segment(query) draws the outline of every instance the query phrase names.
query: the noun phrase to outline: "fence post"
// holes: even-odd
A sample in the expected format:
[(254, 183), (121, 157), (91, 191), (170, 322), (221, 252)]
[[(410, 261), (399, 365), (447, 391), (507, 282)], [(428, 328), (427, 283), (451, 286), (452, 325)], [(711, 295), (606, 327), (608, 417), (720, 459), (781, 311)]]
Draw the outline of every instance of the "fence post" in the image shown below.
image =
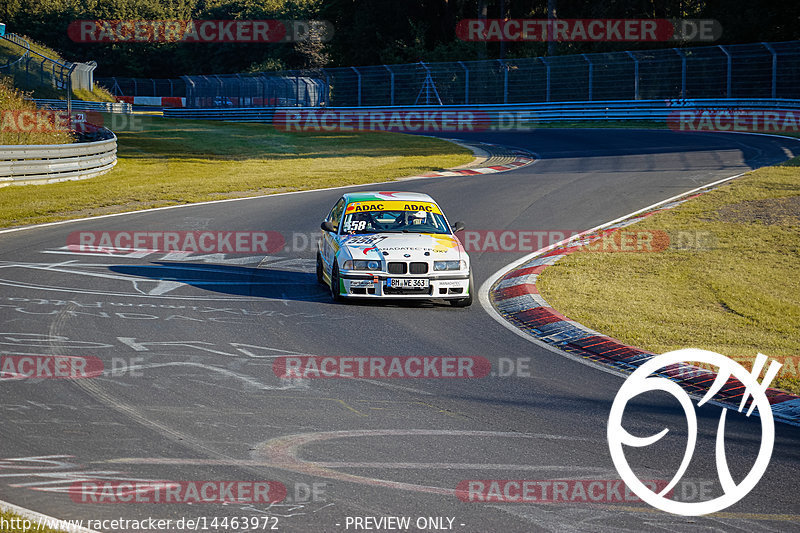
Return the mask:
[(588, 100), (591, 101), (593, 100), (593, 88), (592, 90), (593, 82), (593, 64), (586, 54), (581, 54), (584, 59), (588, 63), (589, 67), (588, 78)]
[(357, 77), (357, 106), (360, 107), (362, 102), (361, 80), (361, 76), (360, 72), (355, 68), (357, 67), (349, 67), (356, 73)]
[(640, 100), (639, 87), (639, 61), (631, 51), (626, 51), (626, 54), (634, 60), (634, 100)]
[(326, 69), (322, 69), (325, 74), (326, 80), (326, 91), (324, 100), (325, 104), (325, 106), (329, 106), (331, 102), (330, 101), (331, 86), (330, 85), (330, 75)]
[(540, 57), (541, 61), (545, 64), (546, 68), (546, 102), (550, 102), (551, 96), (551, 70), (550, 65), (548, 59), (544, 57)]
[(776, 52), (772, 46), (769, 43), (763, 42), (761, 44), (769, 50), (772, 55), (772, 87), (771, 98), (776, 99), (777, 89), (777, 56)]
[(67, 95), (67, 114), (70, 118), (72, 115), (72, 106), (71, 102), (72, 96), (72, 74), (73, 70), (78, 66), (74, 62), (69, 69), (67, 75), (67, 81), (66, 85)]
[(170, 97), (174, 97), (173, 88), (173, 84), (172, 79), (168, 79), (170, 87)]
[(239, 73), (235, 74), (235, 75), (237, 79), (237, 106), (235, 107), (243, 107), (242, 103), (243, 101), (242, 92), (242, 88), (243, 84), (242, 82), (241, 75)]
[(727, 65), (726, 88), (727, 98), (732, 98), (732, 56), (723, 45), (717, 45), (723, 52), (727, 57)]
[(469, 70), (462, 61), (458, 61), (458, 64), (464, 69), (465, 73), (464, 99), (464, 104), (467, 105), (469, 104)]
[(195, 107), (195, 100), (196, 90), (195, 84), (191, 77), (183, 76), (184, 81), (186, 89), (185, 91), (186, 105), (188, 107)]
[(395, 91), (394, 74), (390, 67), (386, 65), (382, 65), (385, 69), (389, 71), (390, 75), (390, 106), (394, 106), (395, 95)]
[[(221, 103), (219, 107), (225, 107), (225, 100), (227, 99), (227, 95), (224, 94), (225, 90), (224, 84), (219, 75), (213, 75), (213, 76), (218, 84), (219, 88), (215, 91), (220, 98)], [(215, 97), (214, 107), (218, 107), (216, 104), (216, 99)]]
[(672, 49), (678, 54), (681, 59), (681, 89), (680, 98), (686, 98), (686, 88), (687, 68), (687, 64), (686, 57), (681, 50), (677, 48)]
[(508, 103), (508, 75), (509, 69), (507, 65), (501, 58), (497, 60), (501, 65), (504, 70), (504, 75), (503, 98), (503, 103), (506, 104)]

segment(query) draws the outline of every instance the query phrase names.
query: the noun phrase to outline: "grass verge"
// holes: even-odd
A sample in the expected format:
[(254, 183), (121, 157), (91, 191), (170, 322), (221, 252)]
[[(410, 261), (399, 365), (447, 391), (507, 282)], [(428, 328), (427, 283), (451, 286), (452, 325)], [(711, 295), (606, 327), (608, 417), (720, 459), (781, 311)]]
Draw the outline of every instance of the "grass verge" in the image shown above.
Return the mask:
[[(28, 63), (24, 61), (14, 65), (4, 73), (11, 75), (15, 87), (29, 93), (32, 98), (55, 99), (66, 99), (65, 91), (54, 88), (50, 82), (49, 72), (52, 66), (45, 65), (45, 71), (43, 75), (40, 66), (42, 59), (34, 55), (32, 60)], [(81, 89), (73, 90), (72, 98), (80, 100), (91, 101), (113, 102), (117, 101), (108, 90), (96, 84), (92, 91)], [(17, 45), (4, 39), (0, 39), (0, 63), (14, 62), (24, 53), (24, 49)], [(29, 44), (32, 50), (48, 58), (61, 62), (65, 61), (56, 51), (32, 40), (26, 36), (22, 36)], [(47, 80), (43, 82), (42, 76)]]
[[(43, 525), (41, 529), (37, 528), (38, 524), (34, 521), (30, 521), (26, 522), (27, 519), (13, 513), (0, 510), (0, 533), (31, 533), (31, 531), (35, 531), (38, 533), (63, 533), (63, 531), (50, 528)], [(29, 525), (31, 527), (25, 527)]]
[[(24, 99), (27, 95), (14, 88), (11, 79), (0, 75), (0, 145), (26, 145), (49, 144), (62, 144), (74, 142), (74, 136), (67, 130), (50, 121), (51, 128), (40, 128), (44, 131), (22, 131), (18, 125), (21, 121), (19, 112), (33, 111), (37, 109), (34, 103)], [(37, 130), (42, 124), (37, 124)]]
[(535, 123), (534, 128), (571, 128), (575, 129), (590, 128), (623, 129), (668, 129), (667, 121), (639, 120), (611, 121), (589, 120), (570, 120), (568, 121), (561, 121), (539, 122)]
[(280, 133), (270, 125), (167, 119), (136, 115), (135, 131), (119, 131), (118, 164), (110, 173), (87, 180), (40, 185), (0, 187), (0, 228), (102, 214), (211, 200), (392, 180), (396, 178), (459, 165), (473, 161), (473, 154), (467, 149), (439, 139), (383, 132), (325, 133)]
[[(669, 211), (661, 212), (630, 227), (636, 231), (664, 231), (670, 235), (685, 235), (684, 243), (672, 242), (666, 250), (656, 253), (575, 252), (544, 271), (537, 283), (544, 298), (563, 314), (589, 327), (629, 344), (658, 353), (689, 347), (706, 349), (732, 357), (750, 370), (756, 354), (760, 352), (784, 364), (772, 386), (800, 394), (800, 217), (800, 158), (795, 158), (781, 165), (759, 169)], [(691, 246), (692, 236), (702, 236), (700, 246)]]

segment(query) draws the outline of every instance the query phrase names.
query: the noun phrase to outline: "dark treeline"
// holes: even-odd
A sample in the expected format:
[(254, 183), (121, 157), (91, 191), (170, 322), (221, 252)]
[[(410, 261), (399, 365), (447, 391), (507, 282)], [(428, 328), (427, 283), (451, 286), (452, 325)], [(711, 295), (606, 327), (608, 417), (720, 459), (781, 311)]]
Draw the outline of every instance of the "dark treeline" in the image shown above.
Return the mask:
[[(474, 0), (5, 0), (0, 7), (0, 22), (6, 23), (8, 32), (23, 34), (58, 50), (70, 61), (98, 61), (97, 76), (174, 77), (184, 74), (209, 74), (326, 66), (341, 66), (497, 58), (503, 53), (508, 58), (546, 55), (547, 43), (507, 43), (503, 51), (499, 43), (467, 43), (456, 38), (455, 25), (462, 18), (501, 18), (501, 8), (510, 18), (547, 18), (547, 1)], [(330, 21), (335, 29), (333, 39), (326, 43), (235, 44), (231, 43), (75, 43), (67, 35), (67, 26), (74, 20), (117, 20), (122, 19), (147, 20), (225, 19), (252, 20), (275, 19), (320, 19)], [(689, 0), (675, 1), (653, 0), (556, 0), (558, 18), (713, 18), (721, 23), (724, 32), (718, 44), (729, 44), (800, 39), (800, 1), (723, 0)], [(558, 54), (677, 46), (673, 43), (558, 43)]]

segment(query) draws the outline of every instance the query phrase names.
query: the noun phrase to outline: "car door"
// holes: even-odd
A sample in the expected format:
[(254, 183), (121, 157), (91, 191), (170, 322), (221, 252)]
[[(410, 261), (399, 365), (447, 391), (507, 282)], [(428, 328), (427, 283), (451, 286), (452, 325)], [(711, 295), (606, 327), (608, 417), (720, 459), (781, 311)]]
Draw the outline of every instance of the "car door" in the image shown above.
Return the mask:
[(331, 271), (332, 265), (338, 248), (337, 236), (338, 230), (345, 207), (346, 200), (342, 197), (334, 206), (328, 216), (325, 220), (331, 222), (337, 230), (337, 232), (330, 232), (322, 230), (322, 236), (321, 241), (322, 247), (321, 254), (326, 266), (326, 270)]

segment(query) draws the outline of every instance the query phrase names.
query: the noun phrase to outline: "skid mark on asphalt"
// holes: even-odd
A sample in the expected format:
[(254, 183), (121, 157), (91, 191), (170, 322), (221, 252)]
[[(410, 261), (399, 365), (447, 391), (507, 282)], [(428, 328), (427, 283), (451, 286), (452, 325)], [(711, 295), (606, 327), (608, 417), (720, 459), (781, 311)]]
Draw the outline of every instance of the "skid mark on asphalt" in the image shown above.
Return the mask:
[[(393, 468), (398, 464), (407, 469), (414, 468), (425, 469), (441, 467), (462, 469), (487, 468), (495, 470), (511, 470), (515, 469), (561, 471), (574, 471), (576, 467), (555, 465), (524, 465), (437, 463), (316, 462), (299, 459), (300, 449), (304, 445), (336, 439), (365, 437), (438, 436), (528, 439), (563, 440), (573, 442), (577, 440), (593, 441), (587, 438), (544, 434), (527, 434), (511, 432), (459, 430), (395, 429), (369, 429), (306, 433), (279, 437), (258, 445), (252, 453), (255, 459), (218, 462), (214, 460), (170, 458), (122, 458), (102, 462), (106, 463), (220, 466), (257, 466), (274, 468), (336, 480), (381, 487), (451, 496), (456, 496), (455, 488), (429, 486), (355, 475), (330, 469), (338, 467), (370, 468), (374, 467)], [(610, 469), (599, 469), (591, 467), (586, 471), (610, 473)]]
[(405, 408), (422, 407), (428, 408), (434, 410), (439, 413), (452, 418), (461, 419), (468, 419), (468, 415), (451, 410), (441, 408), (426, 402), (419, 400), (402, 401), (396, 400), (356, 400), (360, 403), (375, 404), (382, 404), (379, 406), (369, 406), (370, 410), (393, 411), (401, 411)]
[[(255, 379), (250, 376), (242, 374), (223, 368), (202, 363), (186, 362), (170, 362), (168, 363), (156, 363), (137, 365), (128, 365), (127, 371), (138, 371), (157, 368), (168, 367), (191, 367), (200, 368), (208, 371), (222, 374), (226, 376), (235, 378), (258, 389), (269, 390), (308, 389), (308, 380), (288, 379), (280, 379), (284, 384), (277, 386), (264, 384)], [(115, 369), (103, 371), (103, 376), (109, 376), (115, 374)]]
[[(252, 455), (265, 458), (268, 462), (273, 463), (279, 468), (295, 472), (334, 480), (409, 491), (455, 496), (455, 489), (429, 486), (362, 476), (337, 471), (318, 463), (303, 460), (299, 458), (299, 450), (303, 445), (336, 439), (366, 437), (393, 436), (438, 436), (479, 437), (566, 440), (575, 441), (576, 437), (571, 437), (543, 434), (526, 434), (510, 432), (455, 430), (393, 429), (371, 429), (369, 430), (351, 430), (309, 433), (285, 436), (273, 439), (257, 446)], [(573, 467), (561, 467), (567, 469)]]

